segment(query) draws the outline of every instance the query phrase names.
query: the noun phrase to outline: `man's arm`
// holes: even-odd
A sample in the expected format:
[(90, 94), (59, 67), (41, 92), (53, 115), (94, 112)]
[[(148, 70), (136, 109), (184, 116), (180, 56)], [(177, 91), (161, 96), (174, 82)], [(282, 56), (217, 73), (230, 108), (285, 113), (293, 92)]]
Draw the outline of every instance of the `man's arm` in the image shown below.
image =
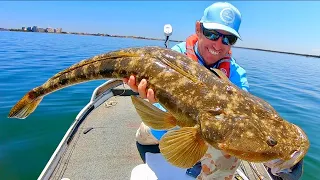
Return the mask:
[(177, 44), (171, 48), (173, 50), (178, 52), (183, 53), (186, 51), (186, 42), (182, 42), (182, 43)]
[(249, 84), (247, 78), (246, 71), (241, 66), (236, 63), (234, 59), (232, 59), (230, 65), (230, 78), (229, 78), (231, 82), (241, 89), (245, 90), (245, 91), (249, 92)]
[(303, 159), (299, 161), (296, 165), (294, 165), (290, 162), (294, 162), (294, 161), (295, 155), (292, 159), (285, 161), (279, 159), (273, 160), (265, 163), (263, 164), (269, 168), (268, 170), (270, 174), (271, 173), (272, 176), (276, 176), (280, 177), (284, 180), (296, 180), (300, 179), (303, 173)]

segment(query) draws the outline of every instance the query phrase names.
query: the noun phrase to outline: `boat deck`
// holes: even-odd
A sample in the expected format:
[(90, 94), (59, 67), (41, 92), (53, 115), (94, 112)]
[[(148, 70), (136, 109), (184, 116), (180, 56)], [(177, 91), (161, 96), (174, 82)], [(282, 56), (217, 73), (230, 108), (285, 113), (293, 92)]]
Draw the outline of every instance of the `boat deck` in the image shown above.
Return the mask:
[[(130, 179), (130, 175), (133, 168), (143, 162), (140, 157), (135, 144), (135, 134), (141, 122), (141, 120), (131, 102), (130, 96), (113, 96), (98, 107), (92, 110), (79, 125), (68, 131), (64, 139), (60, 144), (55, 153), (59, 151), (61, 155), (54, 154), (50, 161), (55, 157), (55, 161), (49, 162), (43, 172), (47, 175), (40, 174), (39, 179), (45, 179), (60, 180), (64, 178), (81, 180), (96, 179), (122, 179)], [(260, 178), (255, 174), (254, 169), (247, 162), (243, 162), (238, 169), (245, 173), (250, 179), (270, 179), (263, 168), (262, 164), (256, 164), (258, 173), (261, 174)], [(236, 175), (235, 178), (243, 179)]]
[[(135, 144), (135, 134), (141, 122), (135, 110), (128, 97), (116, 96), (118, 97), (112, 97), (105, 103), (91, 112), (91, 113), (82, 123), (70, 144), (67, 150), (54, 173), (51, 179), (60, 180), (61, 178), (78, 179), (130, 179), (131, 170), (137, 165), (141, 163), (140, 157)], [(110, 102), (110, 105), (105, 105)], [(84, 134), (87, 130), (88, 132)]]

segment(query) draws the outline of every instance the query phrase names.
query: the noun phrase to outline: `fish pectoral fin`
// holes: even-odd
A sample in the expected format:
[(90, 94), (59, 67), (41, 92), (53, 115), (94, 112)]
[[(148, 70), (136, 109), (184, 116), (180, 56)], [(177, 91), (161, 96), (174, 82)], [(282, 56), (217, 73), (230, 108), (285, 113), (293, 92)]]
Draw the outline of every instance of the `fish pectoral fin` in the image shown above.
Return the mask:
[(199, 125), (194, 127), (184, 127), (180, 129), (176, 130), (169, 131), (160, 139), (159, 145), (160, 151), (165, 158), (169, 162), (175, 166), (182, 168), (190, 168), (195, 164), (203, 157), (206, 152), (208, 148), (207, 144), (205, 142), (202, 138), (199, 131)]
[(131, 96), (132, 101), (135, 107), (137, 112), (141, 118), (144, 123), (154, 129), (158, 129), (159, 130), (164, 129), (168, 129), (172, 128), (176, 126), (176, 119), (169, 113), (163, 111), (154, 106), (150, 103), (141, 98), (135, 96)]

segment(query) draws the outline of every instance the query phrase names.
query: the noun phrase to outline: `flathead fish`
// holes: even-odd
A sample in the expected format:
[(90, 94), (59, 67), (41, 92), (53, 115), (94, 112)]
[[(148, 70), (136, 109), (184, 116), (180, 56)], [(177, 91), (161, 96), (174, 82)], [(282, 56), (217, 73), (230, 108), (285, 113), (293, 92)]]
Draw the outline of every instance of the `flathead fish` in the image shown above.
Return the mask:
[(163, 112), (148, 102), (136, 96), (132, 96), (132, 101), (143, 122), (154, 129), (170, 129), (177, 126), (181, 128), (170, 131), (163, 136), (159, 144), (161, 152), (169, 163), (179, 167), (187, 168), (192, 166), (201, 159), (207, 150), (208, 145), (225, 152), (240, 159), (252, 162), (264, 162), (275, 159), (289, 160), (294, 154), (295, 158), (293, 164), (295, 164), (305, 156), (309, 147), (309, 142), (307, 136), (301, 128), (283, 119), (272, 106), (262, 99), (240, 89), (231, 83), (220, 70), (215, 70), (215, 76), (207, 69), (192, 60), (185, 55), (171, 50), (158, 47), (145, 47), (141, 48), (129, 48), (98, 55), (75, 64), (51, 77), (44, 84), (29, 91), (10, 111), (9, 118), (25, 118), (36, 109), (44, 96), (65, 87), (92, 80), (114, 78), (118, 79), (135, 75), (138, 83), (144, 78), (148, 81), (148, 88), (152, 88), (159, 103), (169, 111)]

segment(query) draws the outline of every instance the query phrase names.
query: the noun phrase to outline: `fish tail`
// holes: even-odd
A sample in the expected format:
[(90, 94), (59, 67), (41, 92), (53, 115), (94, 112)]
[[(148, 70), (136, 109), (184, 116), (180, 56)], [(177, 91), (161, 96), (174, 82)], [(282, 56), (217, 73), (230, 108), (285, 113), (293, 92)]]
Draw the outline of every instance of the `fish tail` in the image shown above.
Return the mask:
[(11, 110), (9, 113), (8, 117), (11, 118), (25, 119), (27, 117), (35, 110), (43, 98), (43, 96), (34, 98), (32, 96), (33, 92), (31, 91), (30, 91), (18, 102), (15, 105)]
[[(95, 56), (91, 58), (83, 60), (58, 73), (50, 78), (42, 85), (30, 91), (13, 107), (9, 113), (8, 118), (17, 118), (24, 119), (32, 113), (37, 107), (43, 98), (45, 96), (51, 93), (66, 87), (92, 80), (107, 79), (109, 78), (118, 79), (129, 76), (129, 75), (141, 73), (141, 66), (147, 62), (149, 58), (151, 51), (145, 51), (138, 49), (131, 49), (125, 50), (115, 51)], [(149, 57), (144, 58), (140, 56), (143, 54)]]

